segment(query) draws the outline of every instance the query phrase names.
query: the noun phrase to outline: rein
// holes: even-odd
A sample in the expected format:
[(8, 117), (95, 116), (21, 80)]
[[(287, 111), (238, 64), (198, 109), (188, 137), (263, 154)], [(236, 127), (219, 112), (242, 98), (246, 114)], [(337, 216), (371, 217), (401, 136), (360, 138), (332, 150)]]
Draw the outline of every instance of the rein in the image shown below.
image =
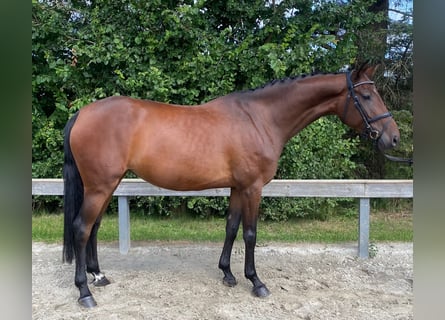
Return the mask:
[[(378, 121), (389, 117), (393, 117), (389, 111), (371, 118), (368, 115), (360, 102), (360, 101), (355, 93), (354, 88), (366, 84), (374, 84), (374, 82), (369, 80), (364, 81), (353, 84), (351, 78), (351, 73), (347, 71), (346, 75), (347, 85), (349, 93), (344, 108), (343, 118), (345, 120), (349, 104), (349, 99), (352, 98), (355, 106), (364, 121), (365, 127), (361, 135), (365, 137), (369, 137), (372, 141), (377, 142), (381, 135), (381, 133), (370, 124)], [(413, 158), (403, 158), (389, 155), (383, 152), (382, 153), (387, 159), (391, 161), (405, 163), (412, 165), (413, 163)]]
[(413, 158), (403, 158), (389, 155), (385, 153), (382, 154), (389, 160), (395, 162), (406, 163), (410, 165), (414, 164), (413, 163)]

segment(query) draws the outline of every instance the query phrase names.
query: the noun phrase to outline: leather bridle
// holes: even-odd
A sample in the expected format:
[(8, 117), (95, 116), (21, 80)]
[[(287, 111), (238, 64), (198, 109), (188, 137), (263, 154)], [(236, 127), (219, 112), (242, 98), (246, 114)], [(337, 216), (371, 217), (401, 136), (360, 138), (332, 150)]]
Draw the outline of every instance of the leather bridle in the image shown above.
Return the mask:
[(347, 114), (349, 103), (349, 101), (352, 97), (354, 105), (360, 114), (365, 125), (362, 135), (366, 136), (375, 141), (379, 139), (381, 135), (379, 131), (372, 126), (372, 122), (373, 123), (385, 118), (392, 117), (392, 115), (389, 111), (371, 118), (363, 107), (360, 101), (355, 92), (354, 88), (366, 84), (374, 84), (374, 82), (369, 80), (364, 81), (353, 84), (351, 78), (351, 73), (347, 71), (346, 76), (347, 86), (349, 91), (345, 106), (344, 108), (343, 119), (345, 119)]
[[(347, 113), (350, 99), (353, 98), (354, 105), (360, 114), (365, 125), (365, 126), (361, 136), (368, 137), (376, 143), (381, 136), (381, 132), (373, 127), (372, 124), (382, 119), (393, 117), (390, 112), (386, 112), (371, 118), (365, 110), (359, 100), (355, 92), (354, 88), (366, 84), (370, 84), (374, 85), (374, 82), (370, 80), (367, 80), (353, 84), (351, 78), (351, 73), (347, 71), (346, 77), (348, 92), (348, 96), (345, 105), (343, 114), (343, 118), (345, 121)], [(403, 158), (389, 155), (383, 152), (383, 154), (387, 159), (392, 161), (399, 162), (407, 163), (411, 165), (413, 164), (413, 158)]]

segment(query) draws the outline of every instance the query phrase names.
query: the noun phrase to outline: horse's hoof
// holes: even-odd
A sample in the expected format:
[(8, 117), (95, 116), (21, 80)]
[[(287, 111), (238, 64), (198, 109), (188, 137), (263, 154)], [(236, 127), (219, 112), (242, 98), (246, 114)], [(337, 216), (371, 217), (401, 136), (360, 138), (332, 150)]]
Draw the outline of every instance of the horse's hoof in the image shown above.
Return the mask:
[(252, 293), (257, 297), (263, 298), (269, 296), (270, 294), (270, 292), (265, 285), (260, 285), (262, 286), (254, 287)]
[(102, 287), (107, 285), (110, 284), (110, 281), (106, 278), (104, 274), (100, 273), (97, 274), (93, 273), (91, 274), (94, 276), (94, 280), (92, 282), (93, 285), (97, 287)]
[(104, 278), (94, 280), (93, 283), (94, 286), (98, 287), (102, 287), (107, 285), (111, 283), (106, 277), (102, 277)]
[(82, 306), (86, 308), (91, 308), (97, 306), (97, 304), (94, 298), (90, 295), (91, 296), (88, 296), (81, 298), (78, 299), (78, 303)]
[(223, 284), (226, 286), (231, 287), (235, 287), (237, 284), (237, 280), (233, 277), (224, 277), (223, 280)]

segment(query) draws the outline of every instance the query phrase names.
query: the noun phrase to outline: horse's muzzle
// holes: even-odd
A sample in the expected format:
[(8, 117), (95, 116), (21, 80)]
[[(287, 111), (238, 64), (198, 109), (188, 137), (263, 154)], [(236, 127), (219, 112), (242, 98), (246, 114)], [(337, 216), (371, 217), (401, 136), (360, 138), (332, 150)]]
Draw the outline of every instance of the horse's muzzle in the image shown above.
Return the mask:
[(379, 137), (377, 144), (378, 148), (382, 151), (394, 148), (398, 145), (400, 141), (400, 137), (399, 134), (393, 134), (391, 135), (386, 133)]

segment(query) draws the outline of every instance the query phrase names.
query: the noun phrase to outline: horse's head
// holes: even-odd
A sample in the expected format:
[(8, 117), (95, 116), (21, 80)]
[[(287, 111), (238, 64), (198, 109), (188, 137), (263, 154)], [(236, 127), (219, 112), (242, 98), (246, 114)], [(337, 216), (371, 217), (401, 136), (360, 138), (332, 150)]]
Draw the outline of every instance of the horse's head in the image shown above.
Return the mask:
[(347, 92), (347, 96), (346, 103), (344, 104), (341, 118), (343, 122), (377, 143), (378, 149), (383, 150), (393, 148), (398, 144), (400, 136), (399, 129), (392, 116), (385, 105), (372, 80), (376, 67), (372, 67), (367, 65), (364, 65), (358, 69), (346, 74)]

